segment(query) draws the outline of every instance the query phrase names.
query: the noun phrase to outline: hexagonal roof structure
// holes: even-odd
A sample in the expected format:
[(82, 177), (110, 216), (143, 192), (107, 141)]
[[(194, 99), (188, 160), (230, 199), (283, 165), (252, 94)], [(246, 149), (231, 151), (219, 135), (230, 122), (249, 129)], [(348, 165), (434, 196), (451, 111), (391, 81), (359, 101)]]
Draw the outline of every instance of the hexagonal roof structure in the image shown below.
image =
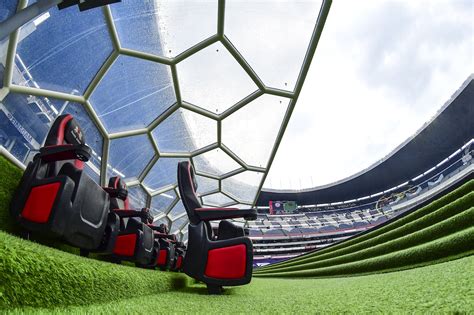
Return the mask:
[[(176, 171), (178, 161), (189, 160), (195, 166), (202, 203), (208, 206), (250, 207), (254, 204), (267, 174), (296, 103), (330, 8), (330, 1), (286, 2), (245, 2), (142, 1), (124, 0), (119, 3), (83, 12), (74, 7), (63, 10), (53, 8), (11, 34), (7, 40), (0, 43), (0, 78), (3, 84), (0, 94), (2, 110), (11, 114), (24, 129), (30, 150), (37, 150), (43, 141), (51, 122), (62, 113), (72, 113), (82, 126), (93, 155), (86, 168), (89, 174), (101, 185), (105, 185), (109, 177), (120, 175), (127, 181), (132, 207), (150, 207), (156, 221), (171, 224), (171, 231), (186, 239), (187, 216), (177, 190)], [(11, 15), (12, 8), (22, 9), (29, 5), (27, 1), (8, 0), (3, 5)], [(42, 120), (21, 121), (30, 115), (31, 104), (40, 109), (35, 113)], [(26, 164), (32, 155), (22, 156), (18, 153), (16, 157)]]

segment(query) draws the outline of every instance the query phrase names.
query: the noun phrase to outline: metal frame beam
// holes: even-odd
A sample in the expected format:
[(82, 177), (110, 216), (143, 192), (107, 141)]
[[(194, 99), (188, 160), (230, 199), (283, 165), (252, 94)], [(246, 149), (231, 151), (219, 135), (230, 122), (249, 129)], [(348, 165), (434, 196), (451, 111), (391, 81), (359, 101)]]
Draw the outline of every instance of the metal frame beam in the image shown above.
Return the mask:
[[(122, 47), (116, 28), (112, 12), (108, 6), (102, 8), (113, 46), (113, 51), (98, 71), (82, 96), (12, 84), (12, 77), (19, 34), (18, 30), (11, 32), (7, 55), (7, 63), (4, 78), (4, 88), (11, 92), (59, 99), (82, 104), (104, 138), (101, 161), (100, 180), (102, 185), (106, 184), (110, 145), (110, 141), (115, 139), (146, 134), (149, 138), (155, 152), (154, 156), (145, 167), (137, 180), (126, 182), (131, 185), (140, 185), (147, 194), (147, 206), (151, 205), (152, 198), (167, 191), (174, 190), (178, 196), (166, 210), (166, 215), (157, 216), (156, 220), (165, 217), (169, 220), (168, 214), (180, 199), (176, 184), (168, 185), (157, 190), (151, 190), (144, 185), (143, 181), (160, 158), (189, 158), (194, 165), (193, 159), (197, 156), (215, 149), (220, 148), (241, 167), (220, 176), (199, 172), (196, 173), (201, 176), (218, 181), (218, 189), (208, 192), (204, 196), (220, 192), (234, 201), (227, 205), (244, 204), (249, 204), (223, 191), (222, 184), (223, 180), (246, 171), (264, 173), (252, 204), (256, 201), (270, 169), (301, 91), (302, 86), (307, 74), (331, 6), (331, 0), (323, 0), (322, 4), (294, 91), (288, 91), (266, 86), (254, 70), (228, 38), (224, 35), (225, 23), (225, 0), (219, 0), (218, 4), (217, 25), (216, 33), (179, 54), (173, 58), (146, 53)], [(167, 109), (145, 128), (109, 133), (90, 102), (90, 97), (120, 55), (124, 55), (142, 59), (170, 66), (170, 72), (176, 98), (176, 102)], [(181, 91), (178, 75), (178, 64), (188, 58), (219, 41), (229, 52), (254, 82), (258, 89), (227, 109), (222, 114), (217, 114), (198, 106), (182, 100)], [(249, 165), (223, 143), (222, 134), (222, 121), (264, 94), (268, 94), (288, 98), (290, 102), (275, 141), (266, 167), (258, 167)], [(180, 108), (186, 109), (213, 120), (217, 121), (217, 142), (211, 144), (191, 152), (160, 152), (152, 133), (154, 128)], [(27, 0), (20, 0), (19, 10), (26, 7)], [(7, 156), (5, 148), (0, 147), (0, 153)], [(174, 219), (183, 217), (184, 213)], [(180, 230), (188, 223), (185, 222)]]

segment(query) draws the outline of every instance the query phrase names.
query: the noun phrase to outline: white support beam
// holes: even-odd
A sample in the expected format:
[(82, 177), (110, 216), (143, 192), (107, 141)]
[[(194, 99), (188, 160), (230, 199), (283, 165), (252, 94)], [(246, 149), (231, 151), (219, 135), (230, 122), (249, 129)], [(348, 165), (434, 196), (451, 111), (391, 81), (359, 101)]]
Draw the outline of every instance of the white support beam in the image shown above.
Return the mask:
[(29, 95), (41, 96), (46, 97), (64, 100), (77, 103), (84, 103), (86, 99), (82, 96), (48, 90), (38, 88), (34, 88), (26, 86), (23, 86), (12, 84), (9, 87), (11, 92), (24, 94)]
[(309, 46), (304, 59), (302, 68), (297, 79), (294, 92), (294, 96), (289, 105), (286, 112), (275, 142), (273, 146), (267, 166), (267, 169), (263, 176), (260, 184), (258, 188), (258, 192), (253, 202), (253, 207), (257, 200), (277, 152), (296, 104), (311, 63), (324, 27), (332, 2), (332, 0), (323, 0), (319, 14), (312, 35)]
[(109, 32), (109, 34), (112, 40), (115, 52), (119, 52), (121, 48), (121, 46), (119, 38), (111, 11), (109, 6), (108, 5), (103, 7), (103, 11), (106, 21)]

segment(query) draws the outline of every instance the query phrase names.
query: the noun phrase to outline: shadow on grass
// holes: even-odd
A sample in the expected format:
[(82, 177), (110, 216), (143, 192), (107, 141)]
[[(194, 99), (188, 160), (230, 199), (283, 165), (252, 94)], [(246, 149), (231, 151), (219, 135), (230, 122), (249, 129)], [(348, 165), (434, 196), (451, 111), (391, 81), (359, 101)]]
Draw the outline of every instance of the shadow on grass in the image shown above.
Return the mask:
[[(188, 293), (200, 295), (209, 295), (206, 285), (204, 283), (188, 277), (183, 274), (179, 274), (172, 279), (171, 286), (171, 291), (176, 292)], [(231, 287), (226, 287), (221, 295), (231, 295), (235, 293), (235, 288)]]

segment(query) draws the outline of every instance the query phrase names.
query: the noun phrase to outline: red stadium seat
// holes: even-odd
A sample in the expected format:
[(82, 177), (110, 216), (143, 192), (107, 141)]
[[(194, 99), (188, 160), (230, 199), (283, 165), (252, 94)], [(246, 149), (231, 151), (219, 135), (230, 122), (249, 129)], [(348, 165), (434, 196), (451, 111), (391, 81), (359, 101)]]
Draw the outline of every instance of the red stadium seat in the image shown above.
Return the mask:
[(170, 270), (178, 272), (181, 271), (182, 267), (182, 265), (185, 255), (186, 250), (186, 246), (181, 242), (176, 242), (175, 245), (175, 255), (173, 263), (171, 268), (170, 269)]
[(168, 234), (169, 232), (167, 225), (163, 224), (159, 226), (155, 226), (150, 224), (149, 227), (154, 230), (154, 236), (159, 245), (159, 254), (156, 260), (156, 265), (162, 270), (167, 270), (172, 268), (175, 257), (175, 251), (176, 235)]
[(154, 221), (146, 208), (139, 210), (130, 209), (128, 198), (128, 193), (127, 186), (119, 176), (110, 178), (108, 187), (104, 188), (110, 194), (110, 211), (118, 215), (120, 222), (120, 228), (113, 249), (113, 259), (117, 262), (124, 260), (135, 262), (139, 266), (143, 266), (150, 267), (154, 266), (159, 249), (156, 245), (152, 229), (147, 226), (147, 223)]
[(28, 165), (23, 175), (19, 186), (13, 199), (10, 210), (13, 217), (28, 231), (63, 239), (72, 245), (85, 250), (105, 250), (112, 230), (117, 228), (118, 222), (114, 215), (109, 215), (109, 195), (89, 177), (83, 170), (84, 164), (90, 158), (91, 150), (85, 143), (85, 138), (78, 124), (71, 115), (62, 115), (55, 120), (40, 151)]
[[(181, 197), (189, 218), (189, 231), (188, 244), (183, 263), (183, 271), (188, 275), (207, 284), (209, 293), (218, 295), (222, 290), (222, 286), (232, 286), (248, 284), (251, 280), (253, 255), (252, 244), (249, 238), (244, 236), (244, 231), (225, 219), (242, 217), (251, 220), (256, 220), (256, 209), (243, 210), (232, 208), (203, 208), (196, 193), (197, 185), (193, 168), (190, 162), (184, 161), (178, 164), (178, 184)], [(221, 220), (215, 238), (209, 221)]]

